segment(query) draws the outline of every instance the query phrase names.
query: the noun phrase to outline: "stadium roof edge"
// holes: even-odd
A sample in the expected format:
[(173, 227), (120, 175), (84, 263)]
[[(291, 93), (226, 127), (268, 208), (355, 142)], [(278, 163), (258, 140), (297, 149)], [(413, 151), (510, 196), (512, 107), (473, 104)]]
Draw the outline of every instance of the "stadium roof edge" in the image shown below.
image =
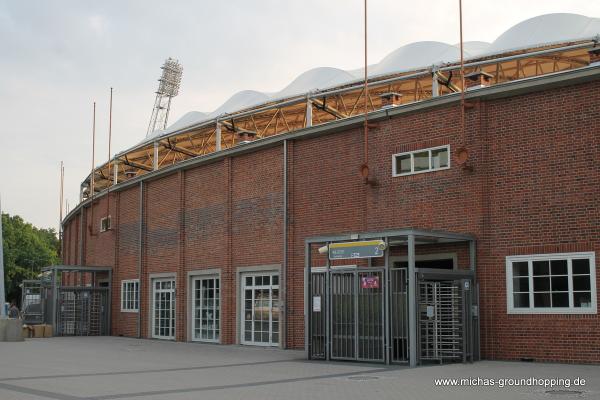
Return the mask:
[[(154, 180), (181, 170), (185, 170), (223, 158), (256, 151), (263, 148), (272, 147), (286, 140), (296, 140), (334, 133), (361, 126), (364, 121), (362, 114), (354, 116), (267, 137), (219, 151), (188, 159), (111, 186), (94, 196), (93, 201), (113, 191), (122, 191), (141, 182)], [(492, 99), (515, 96), (522, 94), (583, 83), (600, 79), (600, 62), (583, 67), (506, 82), (465, 92), (465, 99)], [(427, 99), (398, 106), (369, 112), (369, 120), (376, 121), (423, 110), (442, 106), (460, 101), (460, 93), (452, 93), (443, 96), (433, 97)], [(92, 200), (88, 199), (81, 202), (64, 217), (63, 224), (67, 222), (83, 207), (87, 207), (91, 204)]]

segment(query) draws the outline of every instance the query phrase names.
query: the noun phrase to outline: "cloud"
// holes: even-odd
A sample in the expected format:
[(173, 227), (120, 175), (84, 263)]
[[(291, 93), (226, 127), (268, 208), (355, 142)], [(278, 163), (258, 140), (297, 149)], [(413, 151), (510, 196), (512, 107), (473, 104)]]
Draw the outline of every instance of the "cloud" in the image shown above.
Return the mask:
[(105, 18), (101, 15), (93, 15), (89, 17), (89, 25), (93, 32), (98, 36), (103, 36), (104, 32), (105, 32), (107, 23), (106, 22)]

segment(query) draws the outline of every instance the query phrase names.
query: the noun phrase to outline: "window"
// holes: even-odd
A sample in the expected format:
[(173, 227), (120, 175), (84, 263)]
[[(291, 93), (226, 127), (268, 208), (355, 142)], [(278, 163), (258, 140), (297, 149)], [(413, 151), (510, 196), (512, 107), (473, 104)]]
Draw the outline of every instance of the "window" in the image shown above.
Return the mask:
[(111, 217), (109, 216), (107, 217), (101, 218), (100, 223), (100, 232), (104, 232), (111, 229)]
[(596, 313), (597, 307), (596, 302), (595, 253), (568, 253), (566, 254), (556, 254), (521, 256), (512, 256), (506, 258), (507, 290), (507, 309), (509, 313)]
[(139, 280), (135, 279), (136, 280), (123, 280), (121, 288), (121, 312), (138, 312), (139, 308)]
[(242, 278), (243, 285), (241, 293), (243, 309), (241, 317), (242, 330), (241, 335), (241, 343), (245, 344), (269, 346), (276, 346), (279, 342), (279, 277), (277, 273), (270, 273), (245, 274)]
[(220, 279), (217, 277), (198, 277), (193, 279), (192, 284), (193, 295), (192, 304), (192, 340), (210, 341), (219, 342), (220, 332)]
[(450, 152), (449, 145), (403, 153), (393, 155), (393, 176), (400, 176), (446, 169), (450, 168), (450, 159), (449, 154)]
[(159, 339), (175, 339), (175, 301), (175, 282), (174, 278), (165, 278), (163, 279), (154, 279), (152, 284), (153, 290), (153, 294), (152, 309), (151, 313), (152, 317), (152, 337)]

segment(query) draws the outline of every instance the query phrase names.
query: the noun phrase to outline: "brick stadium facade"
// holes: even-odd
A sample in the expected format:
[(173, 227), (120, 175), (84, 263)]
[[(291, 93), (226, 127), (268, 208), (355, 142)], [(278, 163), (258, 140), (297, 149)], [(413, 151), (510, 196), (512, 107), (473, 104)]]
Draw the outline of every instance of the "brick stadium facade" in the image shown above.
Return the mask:
[[(191, 341), (191, 276), (209, 270), (220, 277), (220, 344), (241, 343), (240, 300), (240, 271), (273, 270), (281, 274), (286, 262), (286, 303), (281, 323), (281, 347), (302, 348), (305, 343), (304, 291), (305, 239), (315, 236), (412, 228), (468, 234), (476, 238), (477, 277), (480, 296), (480, 342), (481, 358), (600, 363), (600, 319), (596, 313), (508, 313), (507, 308), (507, 256), (600, 251), (600, 68), (595, 67), (467, 92), (466, 133), (462, 134), (459, 96), (451, 95), (372, 113), (368, 147), (371, 176), (377, 184), (366, 185), (358, 172), (364, 156), (361, 117), (350, 118), (338, 124), (326, 124), (241, 145), (113, 187), (111, 193), (83, 203), (64, 219), (64, 265), (112, 266), (112, 335), (152, 338), (151, 305), (151, 279), (170, 275), (176, 282), (175, 341)], [(399, 153), (448, 145), (451, 160), (449, 169), (404, 176), (392, 176), (392, 155)], [(139, 278), (141, 295), (138, 312), (121, 312), (121, 281)], [(417, 245), (417, 254), (456, 252), (460, 268), (468, 262), (468, 247), (459, 244)], [(112, 217), (112, 229), (100, 233), (100, 218), (108, 214)], [(465, 146), (470, 153), (466, 165), (459, 165), (457, 149)], [(591, 290), (597, 298), (598, 274)]]

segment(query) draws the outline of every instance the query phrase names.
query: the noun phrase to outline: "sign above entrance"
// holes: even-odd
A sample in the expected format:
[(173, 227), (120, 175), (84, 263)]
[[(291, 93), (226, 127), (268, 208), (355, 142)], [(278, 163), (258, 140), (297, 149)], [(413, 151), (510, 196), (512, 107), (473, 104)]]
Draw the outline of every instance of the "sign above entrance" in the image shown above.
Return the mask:
[(350, 259), (365, 258), (382, 257), (386, 246), (384, 240), (372, 240), (370, 241), (361, 241), (349, 242), (333, 243), (329, 245), (329, 259)]

